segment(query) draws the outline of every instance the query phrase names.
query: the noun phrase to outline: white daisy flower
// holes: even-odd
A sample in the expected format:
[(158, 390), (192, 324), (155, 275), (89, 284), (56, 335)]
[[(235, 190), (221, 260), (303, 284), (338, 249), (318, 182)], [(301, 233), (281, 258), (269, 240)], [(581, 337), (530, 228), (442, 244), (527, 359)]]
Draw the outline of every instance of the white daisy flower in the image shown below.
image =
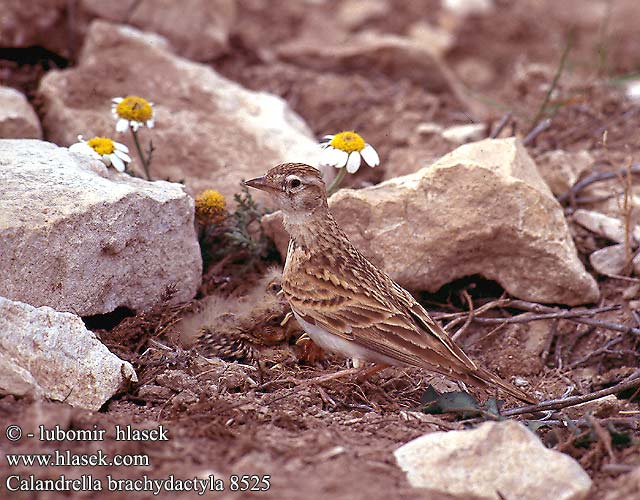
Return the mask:
[(333, 166), (339, 169), (344, 167), (348, 173), (354, 174), (359, 169), (362, 159), (368, 165), (373, 168), (379, 165), (380, 161), (379, 157), (375, 149), (371, 145), (367, 144), (361, 136), (353, 131), (345, 131), (334, 135), (328, 135), (324, 136), (320, 146), (325, 150), (322, 154), (320, 162), (321, 166)]
[(124, 172), (127, 163), (132, 162), (128, 154), (128, 147), (122, 144), (105, 137), (94, 137), (85, 142), (80, 134), (78, 137), (79, 142), (72, 145), (67, 149), (75, 153), (83, 154), (102, 161), (106, 166), (113, 166), (118, 172)]
[(117, 120), (116, 127), (116, 132), (123, 132), (130, 128), (135, 132), (141, 127), (153, 128), (155, 123), (153, 105), (154, 104), (141, 97), (135, 96), (128, 96), (126, 97), (119, 97), (112, 99), (112, 113)]

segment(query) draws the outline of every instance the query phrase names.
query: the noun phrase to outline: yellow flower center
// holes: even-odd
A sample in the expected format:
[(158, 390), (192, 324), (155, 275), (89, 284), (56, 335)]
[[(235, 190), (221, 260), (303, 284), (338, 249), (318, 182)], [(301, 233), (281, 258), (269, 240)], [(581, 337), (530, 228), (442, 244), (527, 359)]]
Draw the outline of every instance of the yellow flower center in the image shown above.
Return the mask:
[(206, 190), (195, 197), (195, 208), (196, 218), (203, 223), (214, 223), (219, 222), (226, 217), (226, 204), (224, 196), (216, 190)]
[(331, 146), (337, 149), (350, 153), (356, 151), (361, 151), (366, 146), (364, 139), (360, 135), (353, 131), (347, 131), (336, 134), (333, 138), (330, 143)]
[(116, 110), (118, 116), (127, 120), (131, 120), (139, 122), (145, 122), (152, 119), (153, 115), (153, 110), (151, 104), (146, 99), (136, 96), (127, 96), (117, 105)]
[(104, 137), (95, 137), (87, 141), (87, 145), (91, 147), (94, 151), (100, 155), (109, 155), (115, 151), (115, 143), (111, 139)]

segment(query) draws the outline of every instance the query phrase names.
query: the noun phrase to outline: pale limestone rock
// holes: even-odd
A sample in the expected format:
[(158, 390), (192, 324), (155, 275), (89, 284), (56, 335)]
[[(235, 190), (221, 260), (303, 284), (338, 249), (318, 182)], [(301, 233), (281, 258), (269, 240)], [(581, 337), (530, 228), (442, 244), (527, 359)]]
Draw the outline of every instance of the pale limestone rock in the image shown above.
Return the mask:
[[(183, 181), (193, 190), (216, 189), (229, 198), (240, 189), (240, 181), (260, 175), (273, 165), (286, 161), (304, 161), (317, 165), (320, 149), (304, 121), (290, 109), (284, 100), (271, 94), (250, 91), (221, 76), (208, 66), (188, 61), (171, 53), (162, 37), (143, 33), (132, 28), (96, 21), (91, 26), (77, 66), (63, 71), (49, 71), (41, 81), (40, 89), (46, 111), (42, 122), (47, 138), (63, 146), (76, 142), (76, 135), (81, 133), (86, 137), (115, 134), (115, 122), (110, 112), (111, 98), (130, 94), (142, 96), (155, 103), (156, 125), (152, 130), (142, 129), (139, 134), (144, 146), (151, 137), (155, 148), (151, 170), (152, 177)], [(115, 137), (135, 151), (128, 132)], [(133, 60), (136, 64), (122, 64)]]
[[(625, 223), (621, 220), (598, 212), (582, 209), (578, 209), (573, 214), (573, 220), (590, 231), (610, 240), (617, 243), (624, 243), (626, 238)], [(640, 241), (640, 226), (635, 226), (631, 231), (631, 235), (630, 244), (635, 248)]]
[(623, 299), (627, 300), (631, 300), (637, 297), (640, 292), (640, 283), (636, 283), (626, 288), (625, 288), (622, 294)]
[(122, 360), (108, 350), (84, 324), (80, 318), (74, 314), (58, 312), (48, 307), (36, 308), (30, 305), (0, 297), (0, 379), (0, 392), (4, 394), (24, 395), (28, 394), (65, 402), (73, 406), (96, 411), (126, 383), (137, 382), (137, 376), (131, 364)]
[(545, 498), (557, 500), (580, 500), (586, 497), (591, 486), (591, 479), (574, 459), (562, 453), (547, 449), (539, 439), (523, 425), (514, 421), (486, 422), (471, 430), (436, 432), (422, 436), (402, 446), (394, 452), (398, 465), (404, 470), (411, 485), (417, 488), (424, 488), (451, 495), (455, 498), (465, 499), (473, 496), (484, 499), (517, 498), (521, 500), (539, 500)]
[(640, 101), (640, 80), (634, 80), (627, 83), (626, 88), (626, 94), (628, 98), (636, 102)]
[(585, 173), (590, 169), (593, 164), (594, 160), (591, 154), (587, 151), (582, 151), (575, 153), (571, 153), (561, 150), (553, 150), (545, 153), (536, 159), (536, 164), (541, 175), (552, 191), (556, 195), (561, 195), (567, 192), (581, 177)]
[[(478, 274), (498, 282), (513, 296), (532, 301), (573, 305), (594, 302), (599, 298), (599, 290), (593, 277), (587, 273), (579, 259), (561, 208), (536, 170), (535, 164), (519, 141), (513, 138), (496, 140), (490, 139), (462, 146), (433, 164), (413, 174), (388, 180), (378, 185), (360, 190), (341, 190), (330, 198), (331, 211), (356, 247), (376, 265), (388, 272), (395, 280), (409, 289), (435, 291), (445, 284), (461, 277)], [(281, 215), (276, 213), (264, 219), (266, 231), (273, 236), (281, 252), (285, 253), (287, 237), (281, 225)]]
[(370, 0), (363, 2), (360, 0), (347, 0), (342, 2), (338, 5), (337, 18), (342, 25), (351, 30), (357, 29), (369, 21), (382, 18), (391, 13), (391, 7), (387, 0)]
[(494, 8), (493, 0), (443, 0), (443, 7), (452, 14), (462, 17), (470, 15), (486, 14)]
[(182, 0), (178, 2), (171, 0), (143, 0), (131, 3), (131, 0), (110, 0), (107, 10), (103, 0), (81, 0), (81, 7), (89, 17), (96, 17), (109, 21), (132, 25), (140, 29), (165, 36), (180, 55), (186, 58), (199, 61), (209, 61), (227, 52), (229, 34), (236, 18), (236, 0)]
[(42, 137), (42, 132), (39, 120), (35, 112), (23, 94), (17, 90), (9, 87), (4, 87), (0, 86), (0, 138), (33, 138), (38, 139)]
[(598, 273), (609, 276), (614, 275), (620, 275), (624, 274), (626, 253), (624, 244), (617, 244), (599, 249), (591, 253), (589, 257), (589, 260), (592, 266)]
[(170, 303), (189, 301), (195, 294), (201, 279), (201, 255), (194, 228), (194, 203), (181, 185), (158, 181), (152, 183), (117, 172), (102, 163), (50, 143), (34, 140), (0, 140), (0, 290), (1, 296), (39, 306), (48, 305), (59, 311), (67, 311), (83, 316), (110, 312), (121, 306), (136, 310), (149, 309), (171, 296)]
[(430, 92), (437, 93), (452, 93), (464, 103), (467, 101), (457, 80), (441, 61), (423, 46), (409, 38), (388, 34), (366, 32), (354, 36), (347, 41), (336, 43), (329, 42), (321, 45), (295, 41), (280, 47), (278, 52), (280, 59), (303, 67), (307, 67), (322, 71), (364, 71), (368, 74), (374, 71), (383, 73), (390, 77), (399, 79), (404, 78), (414, 81)]
[(473, 124), (468, 124), (453, 126), (443, 130), (441, 135), (447, 140), (456, 144), (462, 144), (474, 141), (478, 141), (487, 135), (486, 125), (481, 123), (480, 124), (472, 123)]
[(407, 31), (407, 36), (416, 43), (432, 53), (438, 57), (444, 57), (447, 52), (452, 48), (455, 42), (455, 36), (450, 32), (423, 20), (420, 20), (411, 25)]
[(41, 46), (52, 52), (66, 57), (69, 56), (70, 42), (68, 30), (69, 26), (67, 10), (69, 5), (68, 0), (30, 0), (26, 2), (22, 0), (3, 0), (0, 4), (0, 47), (6, 48), (10, 47), (23, 48), (35, 46)]

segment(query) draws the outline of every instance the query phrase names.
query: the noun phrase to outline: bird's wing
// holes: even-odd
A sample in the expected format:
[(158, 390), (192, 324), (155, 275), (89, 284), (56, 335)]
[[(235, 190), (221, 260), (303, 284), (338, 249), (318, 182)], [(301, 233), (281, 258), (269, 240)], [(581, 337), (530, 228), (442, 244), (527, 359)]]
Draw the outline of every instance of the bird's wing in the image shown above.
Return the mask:
[[(410, 294), (382, 273), (374, 279), (359, 279), (359, 272), (344, 279), (326, 268), (316, 271), (311, 268), (306, 270), (304, 280), (287, 280), (285, 293), (293, 310), (305, 320), (335, 335), (409, 365), (424, 367), (446, 374), (462, 371), (475, 370), (476, 366), (416, 301)], [(372, 287), (371, 282), (383, 285)]]

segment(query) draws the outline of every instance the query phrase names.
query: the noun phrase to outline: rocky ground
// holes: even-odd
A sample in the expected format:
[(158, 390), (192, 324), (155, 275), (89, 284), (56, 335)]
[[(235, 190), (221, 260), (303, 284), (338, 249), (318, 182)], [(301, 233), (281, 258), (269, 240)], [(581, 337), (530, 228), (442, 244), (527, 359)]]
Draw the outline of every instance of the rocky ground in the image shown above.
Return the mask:
[[(188, 0), (166, 3), (115, 1), (107, 13), (95, 0), (8, 2), (0, 23), (0, 138), (0, 160), (0, 408), (3, 490), (23, 479), (93, 478), (116, 499), (138, 478), (223, 479), (225, 497), (322, 498), (632, 498), (640, 494), (638, 375), (640, 319), (639, 195), (640, 103), (632, 97), (640, 53), (633, 0), (554, 1), (326, 0)], [(355, 128), (381, 155), (379, 168), (361, 168), (329, 202), (336, 219), (367, 256), (413, 292), (474, 359), (542, 401), (560, 400), (527, 410), (509, 397), (498, 411), (494, 392), (470, 387), (473, 399), (427, 395), (460, 390), (455, 383), (416, 369), (387, 368), (364, 381), (329, 378), (346, 367), (344, 360), (315, 351), (292, 319), (282, 326), (288, 307), (278, 296), (278, 271), (286, 241), (278, 213), (263, 216), (269, 202), (256, 195), (254, 207), (240, 189), (240, 180), (259, 175), (280, 161), (318, 162), (317, 137)], [(78, 136), (108, 135), (130, 146), (134, 174), (141, 175), (130, 134), (115, 135), (110, 99), (132, 93), (155, 102), (156, 127), (140, 131), (143, 142), (153, 141), (152, 184), (68, 152)], [(131, 465), (49, 466), (9, 463), (14, 455), (56, 453), (127, 455)], [(194, 218), (194, 196), (206, 189), (216, 189), (227, 201), (215, 222)], [(38, 439), (41, 429), (106, 429), (104, 440)], [(115, 430), (129, 425), (169, 439), (119, 440)], [(216, 342), (241, 335), (243, 352), (235, 362)], [(200, 327), (209, 327), (213, 341), (196, 343)], [(264, 488), (269, 475), (269, 491), (232, 491), (232, 486)], [(73, 497), (95, 497), (95, 491), (74, 491)], [(10, 425), (19, 425), (25, 436), (17, 440)]]

